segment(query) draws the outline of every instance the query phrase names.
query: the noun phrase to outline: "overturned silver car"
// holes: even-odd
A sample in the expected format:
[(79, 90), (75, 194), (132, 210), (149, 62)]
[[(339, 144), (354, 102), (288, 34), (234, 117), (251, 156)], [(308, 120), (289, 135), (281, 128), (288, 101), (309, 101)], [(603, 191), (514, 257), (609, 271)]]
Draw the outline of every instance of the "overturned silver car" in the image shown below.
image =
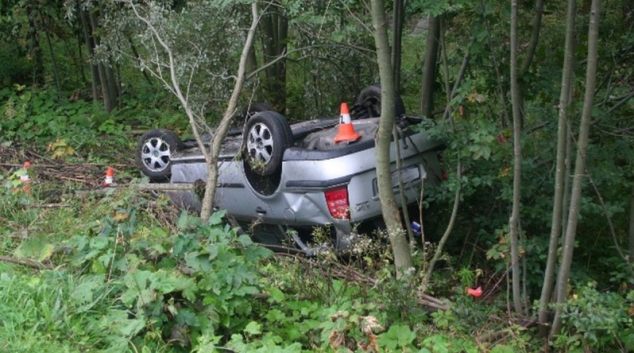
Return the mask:
[[(304, 251), (311, 252), (300, 235), (310, 233), (315, 226), (324, 226), (332, 231), (337, 248), (346, 248), (358, 225), (368, 225), (370, 230), (380, 225), (382, 220), (375, 165), (375, 140), (380, 112), (380, 88), (375, 85), (363, 90), (351, 110), (352, 126), (357, 136), (353, 141), (333, 142), (339, 131), (340, 118), (311, 120), (289, 125), (281, 114), (266, 109), (250, 114), (244, 129), (230, 134), (224, 141), (219, 163), (219, 178), (214, 206), (224, 210), (257, 241), (269, 244), (279, 244), (291, 239)], [(420, 125), (422, 119), (405, 116), (402, 101), (398, 99), (396, 104), (398, 140), (391, 142), (390, 150), (393, 186), (398, 194), (401, 183), (408, 204), (417, 204), (423, 179), (426, 186), (436, 184), (443, 179), (438, 156), (443, 143), (431, 139)], [(174, 134), (164, 130), (154, 130), (142, 136), (137, 147), (137, 163), (144, 174), (156, 181), (169, 177), (169, 183), (193, 183), (206, 180), (207, 170), (202, 154), (193, 141), (183, 143)], [(200, 209), (200, 200), (194, 191), (168, 192), (173, 202), (180, 207), (196, 210)], [(397, 170), (397, 147), (401, 161)]]

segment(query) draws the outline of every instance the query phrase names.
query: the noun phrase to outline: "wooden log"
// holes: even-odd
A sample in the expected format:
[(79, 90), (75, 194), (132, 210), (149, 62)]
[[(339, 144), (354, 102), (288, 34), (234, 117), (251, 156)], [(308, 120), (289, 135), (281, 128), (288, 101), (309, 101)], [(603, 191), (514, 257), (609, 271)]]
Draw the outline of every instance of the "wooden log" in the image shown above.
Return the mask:
[[(74, 196), (81, 198), (91, 195), (97, 195), (127, 189), (134, 189), (142, 191), (195, 191), (195, 183), (179, 183), (175, 184), (171, 183), (148, 183), (146, 184), (137, 184), (117, 185), (91, 190), (74, 190)], [(64, 195), (65, 197), (69, 197), (69, 195)]]

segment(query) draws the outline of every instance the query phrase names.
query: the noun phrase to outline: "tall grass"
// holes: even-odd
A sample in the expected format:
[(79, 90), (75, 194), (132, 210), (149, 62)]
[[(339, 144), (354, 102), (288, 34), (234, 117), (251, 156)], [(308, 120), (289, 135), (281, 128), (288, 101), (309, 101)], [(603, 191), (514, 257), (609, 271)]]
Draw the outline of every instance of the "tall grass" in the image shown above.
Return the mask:
[(52, 276), (52, 273), (42, 273), (38, 276), (25, 273), (21, 268), (3, 263), (0, 267), (0, 324), (0, 342), (1, 351), (8, 352), (80, 352), (79, 347), (72, 347), (71, 343), (65, 340), (66, 336), (71, 331), (73, 323), (81, 325), (81, 320), (77, 320), (68, 309), (69, 293), (73, 284), (69, 277), (61, 276)]

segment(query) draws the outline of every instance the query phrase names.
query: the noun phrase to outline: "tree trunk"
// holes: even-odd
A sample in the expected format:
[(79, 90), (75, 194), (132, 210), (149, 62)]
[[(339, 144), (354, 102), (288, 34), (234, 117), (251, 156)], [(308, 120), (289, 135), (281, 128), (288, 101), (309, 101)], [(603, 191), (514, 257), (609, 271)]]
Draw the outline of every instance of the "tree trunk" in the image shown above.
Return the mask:
[[(269, 63), (285, 53), (287, 48), (288, 26), (288, 21), (283, 15), (272, 11), (262, 18), (260, 26), (263, 32), (262, 40), (263, 44), (264, 62)], [(286, 59), (284, 58), (269, 66), (265, 69), (267, 93), (273, 106), (283, 114), (286, 109)]]
[[(509, 124), (510, 126), (507, 106), (506, 93), (500, 68), (493, 44), (490, 28), (489, 22), (486, 16), (484, 16), (484, 22), (486, 31), (487, 39), (491, 54), (491, 58), (496, 76), (496, 79), (498, 87), (498, 94), (500, 102), (501, 117), (500, 122), (500, 128), (505, 129)], [(481, 0), (481, 5), (484, 9), (484, 0)]]
[[(45, 29), (45, 36), (49, 50), (53, 71), (56, 86), (57, 90), (57, 96), (60, 100), (62, 95), (62, 90), (59, 76), (59, 72), (56, 58), (49, 32)], [(39, 12), (39, 16), (42, 24), (44, 24), (44, 17), (42, 12), (40, 8)], [(48, 26), (43, 26), (46, 28)]]
[(371, 0), (371, 13), (375, 39), (381, 86), (381, 97), (382, 101), (381, 108), (381, 117), (376, 138), (377, 179), (379, 195), (383, 216), (387, 229), (393, 253), (397, 276), (400, 277), (413, 266), (409, 245), (402, 227), (399, 213), (392, 187), (390, 164), (390, 142), (395, 119), (394, 104), (395, 100), (394, 77), (391, 63), (389, 43), (387, 33), (387, 24), (385, 12), (385, 4), (383, 0)]
[[(247, 34), (241, 55), (235, 84), (225, 112), (217, 130), (213, 138), (211, 149), (211, 158), (207, 160), (208, 174), (204, 196), (202, 202), (201, 218), (205, 220), (209, 218), (212, 213), (218, 177), (218, 160), (223, 140), (229, 128), (230, 122), (236, 110), (238, 98), (244, 85), (246, 74), (246, 70), (249, 54), (252, 49), (253, 40), (260, 18), (258, 11), (257, 2), (253, 2), (251, 7), (252, 17), (252, 23)], [(204, 146), (199, 142), (199, 147), (204, 148)], [(196, 128), (193, 124), (191, 128)]]
[(258, 66), (257, 65), (257, 59), (256, 52), (254, 47), (250, 47), (252, 48), (249, 51), (248, 58), (247, 56), (246, 71), (249, 75), (250, 74), (256, 70)]
[(26, 6), (29, 28), (28, 32), (29, 38), (29, 53), (35, 63), (33, 67), (33, 75), (32, 80), (33, 84), (39, 85), (44, 84), (44, 69), (43, 56), (39, 40), (39, 36), (36, 18), (36, 10), (30, 6)]
[(629, 230), (629, 257), (628, 257), (630, 264), (634, 265), (634, 188), (631, 195), (630, 203), (631, 203), (630, 211)]
[[(100, 92), (103, 98), (105, 109), (107, 111), (111, 111), (108, 109), (112, 109), (112, 105), (110, 99), (105, 71), (103, 63), (99, 62), (96, 64), (100, 87)], [(99, 40), (95, 34), (97, 30), (97, 22), (94, 11), (89, 12), (88, 15), (91, 31), (91, 36), (93, 48), (93, 53), (94, 55), (94, 50), (99, 44)], [(94, 56), (92, 59), (94, 60)]]
[[(82, 85), (88, 82), (87, 78), (85, 74), (85, 69), (84, 65), (85, 61), (83, 54), (82, 46), (84, 41), (83, 38), (84, 33), (83, 32), (83, 25), (80, 23), (81, 28), (78, 28), (79, 31), (75, 31), (77, 39), (77, 47), (78, 59), (76, 60), (79, 72), (80, 72), (82, 80)], [(78, 5), (76, 9), (78, 16), (81, 16), (81, 11)]]
[[(468, 48), (461, 65), (460, 69), (458, 73), (453, 87), (449, 93), (447, 93), (447, 103), (444, 110), (442, 120), (451, 119), (451, 101), (456, 95), (457, 91), (460, 86), (462, 81), (465, 76), (470, 60), (471, 56)], [(446, 81), (446, 90), (449, 85), (447, 76)], [(452, 118), (451, 123), (453, 127), (454, 123)], [(444, 44), (444, 39), (440, 42)], [(448, 68), (444, 70), (448, 73)], [(445, 38), (442, 35), (441, 38)], [(442, 54), (446, 56), (446, 53)], [(443, 53), (445, 50), (443, 48)], [(445, 62), (448, 60), (444, 60)]]
[(94, 49), (95, 46), (93, 38), (93, 30), (86, 11), (82, 10), (78, 0), (79, 13), (81, 20), (85, 43), (87, 48), (89, 61), (90, 61), (91, 73), (91, 86), (93, 102), (96, 104), (98, 101), (100, 93), (99, 91), (100, 83), (99, 78), (99, 74), (97, 66), (93, 61)]
[[(110, 112), (117, 106), (117, 93), (115, 88), (116, 86), (114, 82), (114, 75), (112, 72), (112, 68), (106, 65), (107, 62), (103, 61), (97, 64), (97, 70), (101, 89), (101, 93), (103, 96), (104, 108), (106, 112)], [(92, 43), (95, 47), (99, 45), (99, 40), (95, 35), (96, 31), (98, 27), (96, 15), (95, 15), (94, 11), (88, 14), (89, 19), (92, 31), (91, 33), (92, 39)]]
[[(557, 303), (562, 303), (566, 301), (567, 291), (567, 286), (573, 255), (575, 237), (580, 205), (583, 180), (585, 169), (585, 163), (593, 104), (594, 93), (596, 82), (596, 78), (598, 51), (598, 34), (600, 7), (600, 0), (592, 0), (588, 40), (588, 48), (586, 82), (582, 117), (579, 136), (571, 196), (569, 214), (562, 255), (562, 260), (557, 279)], [(554, 336), (560, 332), (562, 317), (562, 309), (559, 305), (556, 311), (551, 330), (550, 335)]]
[(422, 287), (425, 288), (429, 283), (431, 279), (435, 265), (440, 258), (445, 244), (449, 237), (455, 225), (455, 222), (457, 217), (461, 194), (461, 164), (459, 159), (456, 170), (458, 183), (455, 194), (454, 203), (452, 211), (449, 222), (445, 231), (438, 244), (433, 257), (427, 266), (424, 277), (422, 283)]
[(421, 85), (421, 107), (420, 107), (422, 115), (432, 119), (433, 115), (434, 103), (433, 99), (434, 83), (436, 82), (437, 74), (437, 69), (436, 71), (439, 46), (440, 20), (440, 17), (429, 16), (428, 33), (425, 52), (423, 79)]
[(109, 112), (118, 106), (119, 98), (120, 94), (120, 90), (116, 72), (115, 74), (114, 66), (110, 60), (104, 63), (108, 90), (112, 106), (110, 110), (106, 109)]
[(392, 59), (395, 93), (399, 94), (401, 85), (401, 69), (402, 35), (404, 19), (404, 0), (394, 0), (393, 9), (394, 14), (393, 18), (393, 31), (392, 54)]
[[(141, 61), (140, 56), (136, 47), (129, 34), (124, 36), (125, 37), (129, 44), (134, 57), (140, 64)], [(142, 73), (146, 81), (150, 86), (153, 85), (152, 81), (146, 70), (142, 70)]]
[(568, 0), (567, 23), (565, 45), (565, 53), (558, 113), (559, 114), (558, 125), (556, 166), (554, 196), (550, 237), (547, 260), (538, 312), (538, 319), (542, 335), (546, 334), (545, 330), (548, 319), (548, 308), (552, 295), (556, 262), (562, 225), (563, 205), (565, 191), (566, 161), (566, 149), (568, 125), (568, 113), (572, 88), (572, 84), (574, 52), (574, 31), (576, 7), (576, 0)]
[(522, 311), (519, 258), (519, 231), (520, 215), (521, 193), (521, 165), (522, 161), (521, 150), (521, 104), (519, 94), (517, 59), (518, 37), (517, 31), (518, 23), (518, 0), (512, 0), (511, 12), (510, 57), (511, 99), (512, 101), (513, 123), (514, 162), (513, 195), (512, 212), (509, 224), (510, 230), (511, 258), (512, 282), (513, 305), (516, 312), (521, 313)]
[(528, 71), (532, 63), (537, 46), (539, 41), (539, 37), (541, 29), (542, 16), (543, 12), (544, 0), (537, 0), (535, 7), (535, 15), (533, 19), (533, 25), (530, 42), (529, 42), (527, 51), (522, 66), (520, 70), (520, 77), (525, 75)]

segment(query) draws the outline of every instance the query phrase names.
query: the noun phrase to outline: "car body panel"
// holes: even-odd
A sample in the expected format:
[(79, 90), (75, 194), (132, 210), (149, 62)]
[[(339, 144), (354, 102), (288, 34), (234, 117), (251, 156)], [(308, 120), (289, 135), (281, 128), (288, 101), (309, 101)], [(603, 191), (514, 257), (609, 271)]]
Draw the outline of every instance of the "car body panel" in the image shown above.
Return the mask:
[[(284, 151), (280, 175), (269, 177), (258, 176), (246, 169), (240, 154), (242, 139), (241, 135), (229, 137), (224, 142), (219, 164), (219, 177), (214, 206), (225, 210), (238, 221), (282, 226), (280, 232), (292, 227), (332, 225), (336, 231), (337, 242), (345, 246), (354, 224), (381, 216), (381, 209), (377, 185), (375, 140), (379, 118), (353, 120), (355, 131), (362, 136), (358, 141), (337, 144), (332, 141), (338, 130), (333, 119), (310, 121), (292, 125), (294, 145)], [(416, 202), (419, 197), (422, 180), (427, 184), (435, 184), (442, 179), (437, 158), (438, 150), (442, 148), (442, 142), (431, 140), (425, 131), (414, 131), (407, 126), (399, 129), (399, 140), (391, 142), (390, 149), (391, 166), (394, 190), (398, 192), (400, 178), (407, 203)], [(192, 183), (198, 180), (206, 181), (207, 167), (198, 148), (190, 148), (172, 155), (172, 168), (171, 183)], [(342, 186), (347, 188), (350, 220), (335, 219), (330, 213), (324, 194), (328, 190)], [(173, 201), (181, 207), (200, 211), (200, 200), (192, 191), (169, 192)], [(396, 172), (397, 148), (400, 148), (400, 175)], [(400, 196), (397, 201), (400, 207)]]

